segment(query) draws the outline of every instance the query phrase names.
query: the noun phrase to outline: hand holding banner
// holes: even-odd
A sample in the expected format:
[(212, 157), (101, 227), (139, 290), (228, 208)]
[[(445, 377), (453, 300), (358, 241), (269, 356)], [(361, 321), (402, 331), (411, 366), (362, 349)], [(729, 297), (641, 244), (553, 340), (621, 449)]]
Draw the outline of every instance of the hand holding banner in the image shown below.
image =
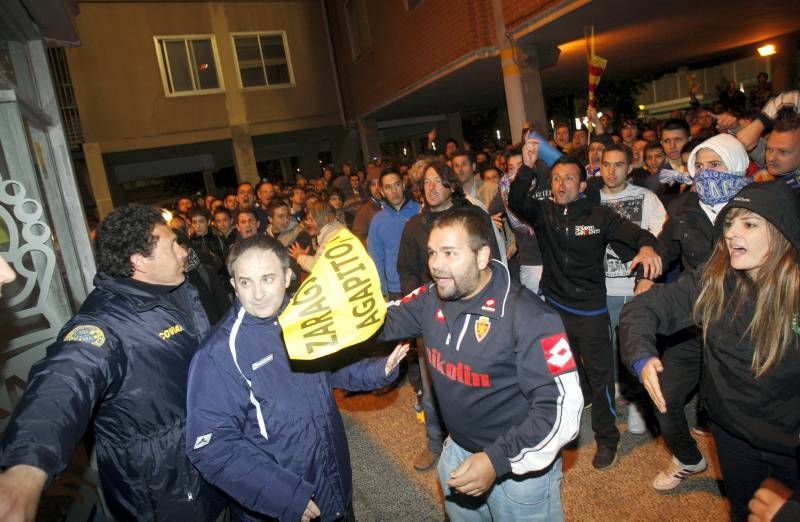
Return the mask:
[(311, 273), (292, 298), (279, 318), (290, 359), (299, 360), (313, 360), (336, 352), (369, 339), (383, 324), (386, 313), (386, 304), (381, 293), (380, 279), (376, 267), (361, 243), (348, 229), (342, 229), (327, 242)]

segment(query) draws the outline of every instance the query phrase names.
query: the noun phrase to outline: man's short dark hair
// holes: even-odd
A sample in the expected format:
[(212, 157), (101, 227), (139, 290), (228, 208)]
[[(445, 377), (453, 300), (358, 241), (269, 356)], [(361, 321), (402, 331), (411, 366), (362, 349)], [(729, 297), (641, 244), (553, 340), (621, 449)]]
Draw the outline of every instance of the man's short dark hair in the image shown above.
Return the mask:
[(452, 154), (452, 159), (454, 159), (457, 157), (462, 156), (466, 156), (470, 161), (472, 160), (472, 156), (470, 151), (463, 149), (458, 149)]
[(214, 218), (216, 215), (221, 213), (227, 215), (229, 219), (232, 219), (231, 211), (223, 206), (219, 206), (213, 213)]
[(800, 117), (796, 113), (791, 115), (782, 117), (777, 120), (773, 127), (773, 132), (795, 132), (800, 130)]
[(279, 259), (284, 270), (290, 267), (290, 262), (287, 248), (277, 240), (271, 237), (259, 234), (236, 242), (231, 249), (226, 262), (228, 273), (235, 278), (235, 272), (234, 267), (236, 262), (243, 254), (252, 249), (260, 250), (274, 253)]
[(500, 177), (501, 176), (502, 176), (500, 169), (492, 165), (483, 164), (481, 168), (480, 167), (480, 172), (479, 174), (481, 179), (485, 179), (485, 174), (489, 171), (496, 171)]
[(571, 165), (575, 166), (578, 170), (581, 181), (586, 181), (586, 171), (584, 167), (578, 160), (578, 159), (571, 155), (563, 155), (556, 160), (551, 167), (551, 176), (556, 166), (561, 165)]
[(564, 128), (565, 126), (569, 131), (570, 127), (567, 123), (563, 122), (557, 122), (554, 127), (554, 132), (560, 128)]
[(437, 218), (432, 224), (432, 228), (441, 228), (457, 226), (461, 227), (467, 232), (469, 244), (471, 249), (476, 252), (483, 247), (490, 247), (494, 238), (490, 236), (491, 230), (487, 225), (487, 221), (479, 213), (472, 209), (466, 208), (451, 211)]
[(653, 142), (647, 142), (649, 143), (645, 146), (644, 153), (645, 155), (649, 152), (653, 150), (660, 150), (665, 153), (664, 148), (660, 142), (656, 141), (651, 141)]
[(686, 133), (687, 137), (690, 136), (690, 127), (686, 120), (679, 118), (672, 118), (667, 120), (664, 124), (661, 129), (662, 135), (664, 131), (669, 131), (682, 130)]
[(697, 147), (704, 142), (708, 138), (702, 137), (697, 137), (688, 141), (681, 149), (681, 155), (685, 154), (689, 154)]
[(503, 155), (505, 158), (507, 160), (514, 156), (521, 156), (522, 154), (522, 146), (517, 146), (503, 152)]
[(236, 221), (237, 225), (239, 221), (239, 217), (243, 214), (250, 214), (258, 223), (258, 217), (254, 210), (250, 208), (242, 208), (238, 210)]
[(193, 207), (189, 212), (188, 216), (190, 220), (195, 217), (198, 216), (205, 218), (207, 221), (211, 222), (211, 216), (209, 212), (204, 208)]
[(614, 151), (623, 153), (626, 159), (627, 164), (630, 165), (633, 160), (633, 154), (631, 148), (627, 146), (622, 143), (614, 143), (604, 148), (602, 155), (603, 159), (607, 153)]
[(153, 233), (155, 225), (160, 224), (166, 225), (160, 210), (153, 207), (137, 205), (118, 207), (106, 217), (98, 228), (96, 239), (96, 255), (97, 271), (116, 278), (132, 277), (133, 273), (130, 257), (138, 253), (148, 258), (151, 254), (159, 239)]
[(266, 206), (265, 212), (268, 217), (272, 217), (277, 209), (282, 207), (289, 208), (289, 205), (285, 202), (281, 200), (273, 200)]
[(393, 165), (383, 169), (380, 174), (379, 179), (379, 184), (382, 188), (383, 182), (384, 177), (392, 174), (396, 175), (402, 179), (402, 176), (399, 171), (399, 168), (395, 168), (397, 167)]
[(445, 145), (449, 144), (451, 143), (455, 145), (457, 149), (460, 148), (460, 145), (458, 141), (451, 137), (445, 141)]

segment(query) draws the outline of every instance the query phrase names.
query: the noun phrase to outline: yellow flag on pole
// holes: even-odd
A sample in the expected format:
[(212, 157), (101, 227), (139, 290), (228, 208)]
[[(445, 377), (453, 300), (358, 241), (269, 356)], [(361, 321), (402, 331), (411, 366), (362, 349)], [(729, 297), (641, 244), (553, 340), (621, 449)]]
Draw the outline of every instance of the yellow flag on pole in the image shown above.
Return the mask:
[(369, 339), (383, 324), (386, 313), (386, 303), (382, 296), (379, 276), (376, 267), (361, 243), (349, 230), (343, 228), (328, 241), (307, 279), (302, 284), (278, 319), (283, 331), (289, 357), (296, 360), (313, 360), (331, 354)]

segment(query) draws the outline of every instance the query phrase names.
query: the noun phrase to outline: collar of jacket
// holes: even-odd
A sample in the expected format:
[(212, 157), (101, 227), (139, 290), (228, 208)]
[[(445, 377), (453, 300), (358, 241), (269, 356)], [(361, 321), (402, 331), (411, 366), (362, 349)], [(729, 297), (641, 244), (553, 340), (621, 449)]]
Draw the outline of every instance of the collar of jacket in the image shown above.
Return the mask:
[(504, 264), (497, 260), (493, 259), (490, 261), (491, 277), (487, 285), (480, 293), (480, 299), (474, 298), (468, 307), (461, 312), (498, 319), (504, 317), (506, 313), (510, 313), (508, 306), (508, 298), (510, 293), (511, 281), (509, 270)]
[(399, 209), (395, 209), (393, 205), (392, 205), (386, 200), (385, 199), (381, 200), (382, 208), (385, 209), (389, 209), (395, 212), (396, 213), (398, 213), (412, 201), (412, 199), (408, 198), (404, 198), (404, 200), (400, 208)]
[[(243, 324), (254, 324), (275, 322), (277, 325), (278, 318), (287, 306), (290, 300), (288, 294), (284, 299), (279, 309), (274, 315), (266, 318), (261, 318), (253, 316), (245, 311), (243, 319)], [(231, 311), (234, 316), (238, 315), (243, 306), (237, 296)]]
[[(120, 296), (130, 301), (135, 309), (139, 312), (147, 311), (157, 306), (164, 306), (166, 302), (169, 308), (175, 308), (159, 296), (146, 292), (139, 288), (125, 283), (125, 278), (115, 278), (107, 274), (98, 272), (93, 279), (94, 286)], [(191, 285), (187, 285), (185, 280), (175, 291), (190, 291)]]
[(559, 204), (554, 201), (554, 205), (559, 215), (565, 214), (572, 216), (577, 216), (589, 214), (594, 206), (593, 202), (587, 197), (581, 194), (578, 199), (565, 205)]

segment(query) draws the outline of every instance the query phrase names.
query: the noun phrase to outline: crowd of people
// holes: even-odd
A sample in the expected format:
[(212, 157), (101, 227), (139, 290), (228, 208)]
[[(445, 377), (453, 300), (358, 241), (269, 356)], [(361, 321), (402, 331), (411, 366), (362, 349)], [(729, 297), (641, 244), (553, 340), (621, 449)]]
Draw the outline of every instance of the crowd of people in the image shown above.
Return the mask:
[[(652, 488), (666, 492), (709, 466), (693, 436), (713, 436), (733, 520), (793, 520), (800, 514), (800, 392), (800, 92), (761, 93), (747, 100), (729, 88), (716, 104), (648, 121), (589, 109), (584, 129), (556, 123), (551, 135), (526, 125), (519, 143), (476, 150), (451, 138), (439, 145), (435, 131), (427, 136), (429, 149), (410, 164), (374, 159), (361, 170), (344, 161), (338, 174), (328, 165), (315, 177), (240, 183), (234, 193), (178, 198), (168, 214), (149, 207), (120, 207), (97, 230), (97, 287), (35, 368), (0, 446), (0, 518), (33, 519), (41, 489), (66, 467), (72, 451), (90, 424), (96, 436), (99, 470), (109, 508), (118, 518), (213, 520), (227, 503), (235, 520), (354, 520), (349, 453), (331, 388), (384, 393), (404, 366), (424, 419), (427, 443), (413, 458), (413, 467), (422, 472), (437, 465), (449, 520), (561, 520), (561, 448), (577, 436), (581, 415), (590, 415), (596, 444), (592, 465), (599, 471), (616, 465), (620, 438), (616, 404), (626, 404), (628, 433), (659, 432), (673, 457), (653, 479)], [(377, 269), (389, 312), (376, 342), (401, 341), (388, 355), (339, 366), (298, 369), (287, 357), (276, 316), (311, 272), (329, 240), (345, 227), (363, 242)], [(697, 424), (690, 429), (684, 406), (699, 393)]]

